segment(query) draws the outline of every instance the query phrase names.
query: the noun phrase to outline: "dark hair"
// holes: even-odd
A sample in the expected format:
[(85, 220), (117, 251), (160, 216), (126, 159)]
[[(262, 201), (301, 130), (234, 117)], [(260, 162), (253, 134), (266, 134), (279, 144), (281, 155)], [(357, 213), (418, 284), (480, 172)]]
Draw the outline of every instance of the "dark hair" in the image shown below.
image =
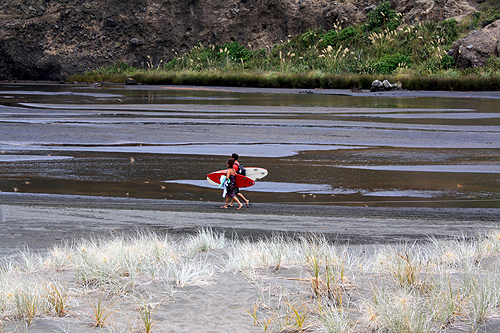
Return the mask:
[(229, 167), (233, 167), (234, 163), (235, 163), (235, 159), (234, 158), (230, 158), (232, 159), (229, 159), (227, 163), (229, 166)]
[(236, 160), (238, 160), (239, 157), (238, 154), (234, 153), (232, 154), (232, 158), (234, 158)]

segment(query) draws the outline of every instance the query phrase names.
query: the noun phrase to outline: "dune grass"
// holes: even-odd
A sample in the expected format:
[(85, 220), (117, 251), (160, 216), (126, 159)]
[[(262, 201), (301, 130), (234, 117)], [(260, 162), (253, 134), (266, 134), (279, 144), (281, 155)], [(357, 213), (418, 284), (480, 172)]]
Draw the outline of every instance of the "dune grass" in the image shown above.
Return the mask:
[[(398, 244), (363, 247), (331, 244), (322, 236), (301, 236), (293, 239), (277, 234), (265, 239), (244, 241), (228, 238), (210, 229), (200, 229), (197, 234), (174, 239), (165, 234), (142, 233), (81, 241), (54, 247), (50, 252), (40, 254), (24, 251), (15, 256), (3, 259), (0, 271), (0, 312), (3, 324), (12, 327), (30, 327), (40, 318), (59, 318), (82, 313), (81, 304), (87, 304), (86, 315), (94, 327), (111, 327), (122, 332), (131, 332), (137, 329), (152, 331), (162, 320), (160, 304), (170, 303), (174, 294), (182, 292), (184, 287), (192, 285), (201, 286), (212, 283), (222, 274), (242, 274), (257, 288), (253, 306), (246, 309), (256, 328), (264, 332), (368, 332), (442, 332), (457, 330), (476, 331), (483, 323), (500, 315), (500, 231), (494, 230), (473, 239), (457, 238), (443, 240), (432, 238), (417, 244)], [(134, 313), (121, 315), (122, 320), (114, 317), (121, 305), (129, 302)], [(146, 287), (155, 284), (155, 295), (151, 294)]]

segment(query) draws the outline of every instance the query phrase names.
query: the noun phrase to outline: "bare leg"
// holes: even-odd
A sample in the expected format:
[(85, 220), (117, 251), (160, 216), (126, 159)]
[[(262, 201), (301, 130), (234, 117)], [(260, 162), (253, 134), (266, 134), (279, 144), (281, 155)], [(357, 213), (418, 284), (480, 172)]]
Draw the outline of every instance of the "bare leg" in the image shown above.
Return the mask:
[(238, 196), (246, 203), (246, 207), (249, 207), (250, 205), (250, 201), (245, 198), (241, 193), (237, 193), (237, 197)]
[(221, 206), (222, 209), (226, 209), (228, 208), (229, 200), (229, 195), (226, 195), (225, 201), (225, 205)]
[(239, 210), (240, 209), (243, 207), (243, 203), (242, 205), (241, 203), (237, 197), (232, 198), (237, 202), (239, 206), (238, 207), (237, 209)]

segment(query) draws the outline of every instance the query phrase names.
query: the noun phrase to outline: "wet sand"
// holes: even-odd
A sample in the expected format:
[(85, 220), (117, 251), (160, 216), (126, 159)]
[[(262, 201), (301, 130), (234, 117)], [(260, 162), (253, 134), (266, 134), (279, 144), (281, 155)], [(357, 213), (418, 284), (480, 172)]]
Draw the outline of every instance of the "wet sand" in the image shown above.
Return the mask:
[(498, 185), (500, 177), (500, 101), (498, 92), (428, 92), (400, 91), (375, 93), (340, 90), (266, 89), (219, 87), (180, 87), (176, 86), (72, 85), (0, 84), (0, 191), (7, 192), (176, 200), (214, 202), (221, 195), (216, 188), (206, 189), (205, 175), (224, 166), (229, 153), (238, 152), (244, 165), (263, 167), (269, 170), (269, 175), (250, 190), (249, 197), (257, 203), (278, 203), (384, 206), (500, 208), (500, 193)]
[(275, 233), (284, 233), (289, 235), (312, 234), (324, 235), (333, 242), (353, 245), (410, 242), (424, 242), (431, 236), (439, 238), (463, 235), (467, 238), (474, 238), (484, 231), (498, 227), (500, 220), (500, 209), (462, 208), (443, 208), (339, 207), (327, 205), (295, 205), (271, 203), (254, 203), (250, 207), (239, 211), (234, 208), (223, 210), (219, 208), (222, 203), (167, 200), (156, 200), (47, 195), (14, 194), (0, 193), (0, 200), (4, 204), (6, 220), (0, 231), (0, 254), (13, 253), (27, 246), (33, 250), (44, 250), (55, 244), (68, 240), (121, 233), (128, 233), (147, 229), (162, 233), (193, 233), (203, 226), (225, 232), (229, 237), (250, 238), (268, 237)]

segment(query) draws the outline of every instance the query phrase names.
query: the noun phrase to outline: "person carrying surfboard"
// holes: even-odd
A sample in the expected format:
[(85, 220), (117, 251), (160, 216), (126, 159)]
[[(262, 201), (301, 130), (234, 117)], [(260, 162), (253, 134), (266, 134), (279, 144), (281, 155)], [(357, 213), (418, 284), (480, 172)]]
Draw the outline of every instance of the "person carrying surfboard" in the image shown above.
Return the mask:
[(229, 180), (227, 187), (227, 193), (225, 198), (226, 202), (221, 208), (226, 209), (228, 208), (229, 204), (229, 198), (233, 199), (232, 200), (232, 201), (236, 201), (239, 205), (237, 209), (242, 209), (243, 205), (236, 196), (235, 190), (236, 188), (236, 171), (233, 166), (234, 166), (235, 160), (236, 159), (232, 158), (228, 160), (227, 164), (228, 168), (226, 172), (226, 179)]
[[(233, 153), (231, 157), (233, 160), (234, 158), (234, 163), (233, 167), (235, 170), (237, 174), (242, 174), (240, 175), (246, 176), (243, 166), (238, 162), (239, 155), (237, 153)], [(235, 194), (239, 197), (240, 197), (246, 204), (247, 209), (251, 204), (249, 200), (244, 197), (242, 193), (239, 192), (239, 188), (235, 188)], [(232, 200), (229, 205), (231, 208), (232, 204)]]

